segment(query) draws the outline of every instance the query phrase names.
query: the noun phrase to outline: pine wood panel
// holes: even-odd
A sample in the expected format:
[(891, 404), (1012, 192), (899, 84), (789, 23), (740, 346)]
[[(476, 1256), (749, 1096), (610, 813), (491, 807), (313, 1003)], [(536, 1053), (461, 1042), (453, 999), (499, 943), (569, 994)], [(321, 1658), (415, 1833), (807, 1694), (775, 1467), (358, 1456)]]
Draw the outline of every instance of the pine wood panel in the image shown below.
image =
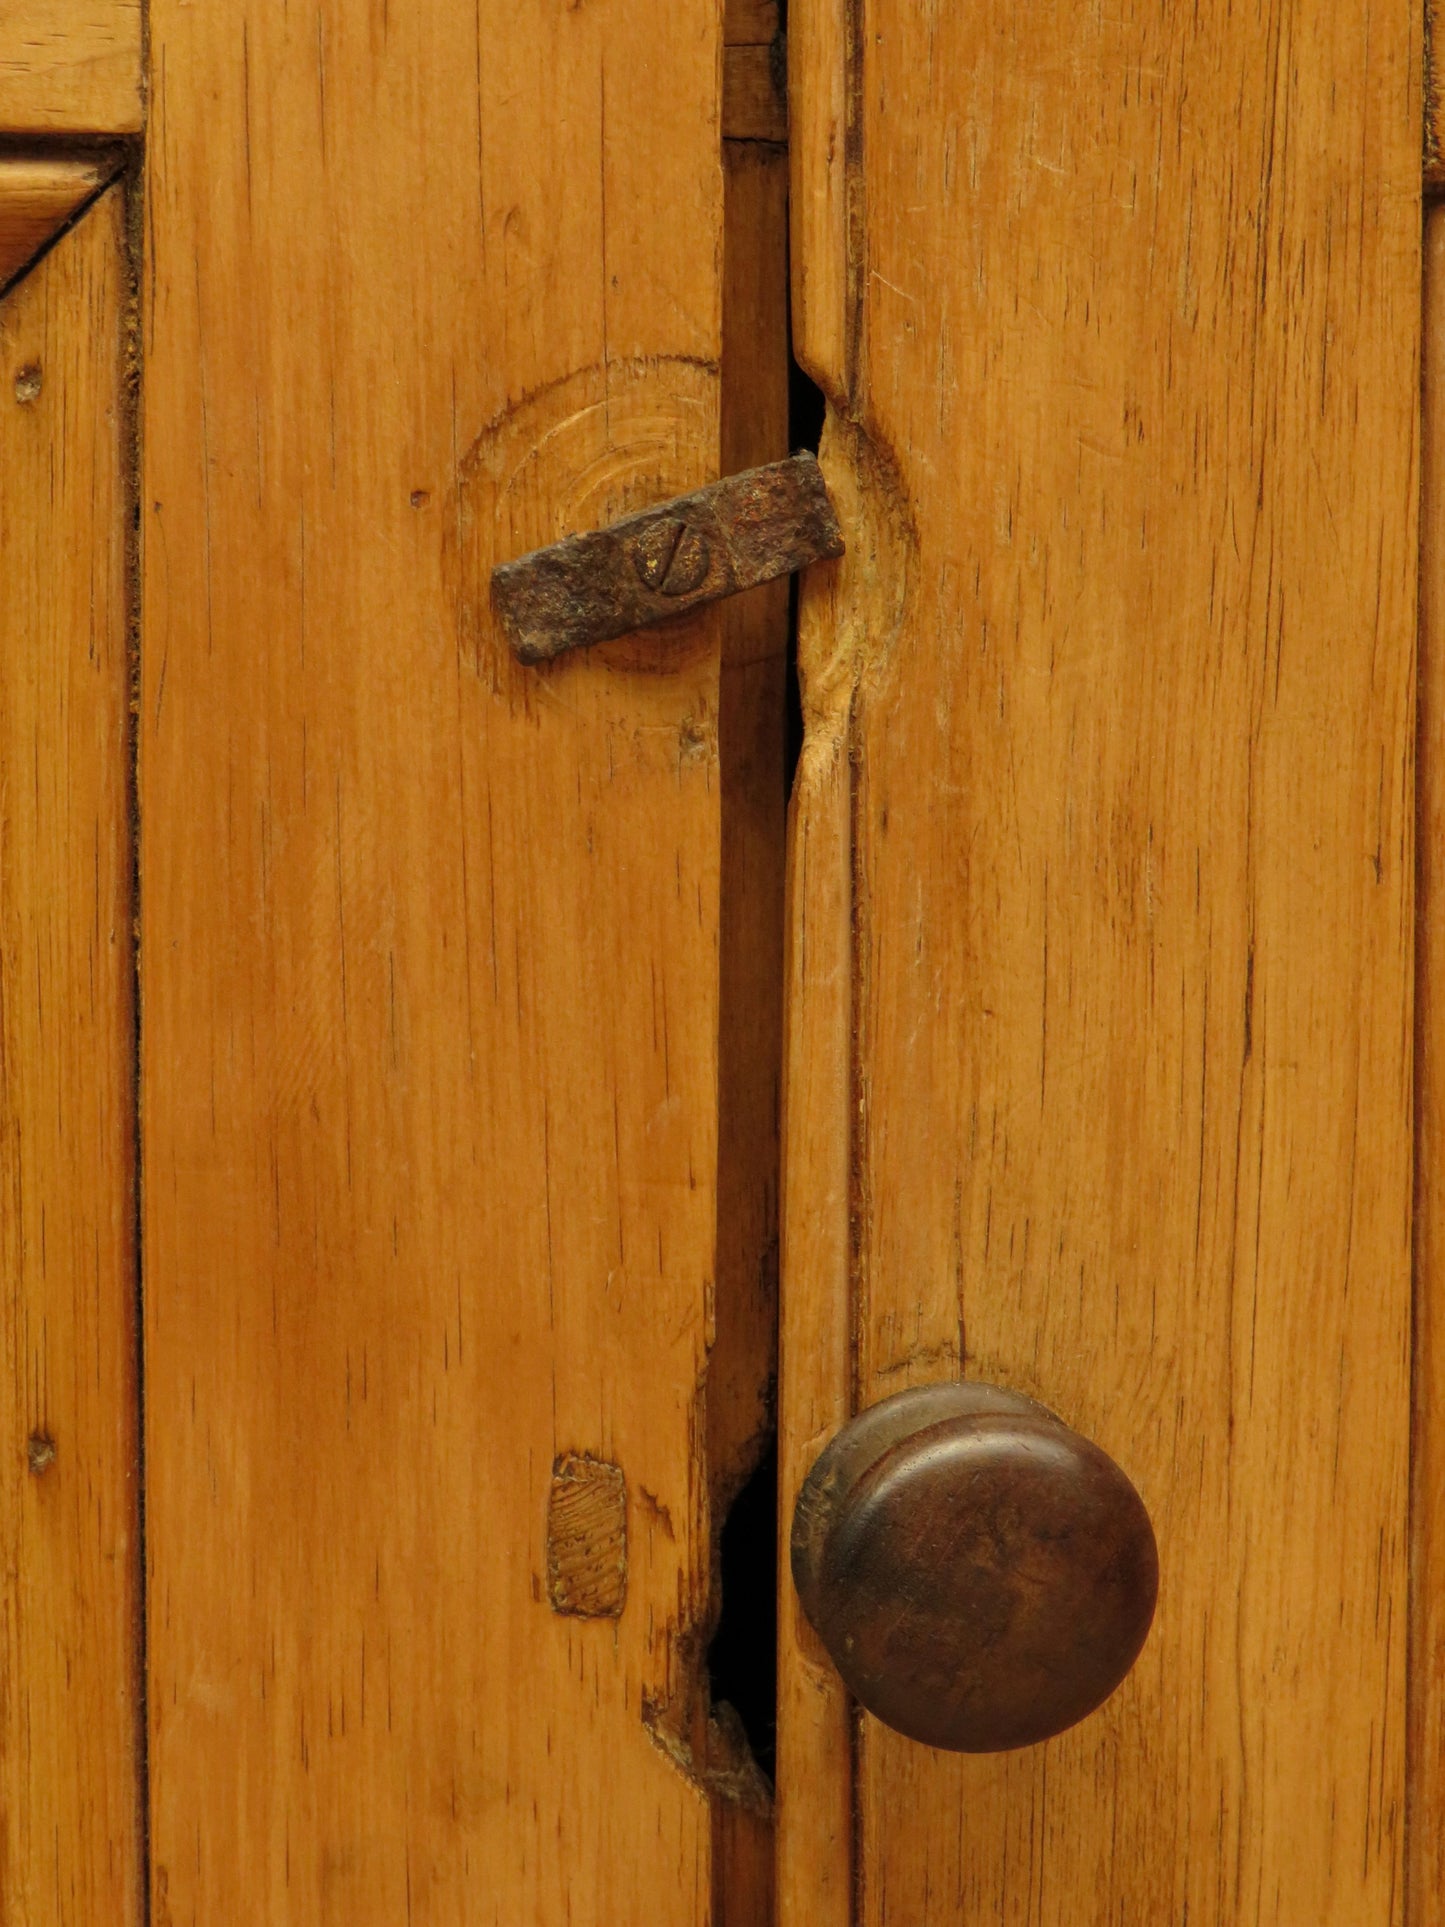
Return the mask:
[(0, 1477), (0, 1918), (10, 1927), (139, 1927), (141, 1908), (138, 1447), (134, 1162), (134, 1037), (127, 633), (124, 333), (127, 304), (123, 193), (114, 188), (0, 305), (0, 909), (0, 1401), (5, 1449)]
[[(849, 1416), (851, 1387), (850, 1250), (852, 947), (850, 784), (848, 729), (851, 682), (849, 652), (839, 649), (839, 578), (857, 565), (855, 544), (841, 563), (815, 568), (800, 595), (799, 666), (805, 729), (788, 824), (786, 1002), (779, 1389), (780, 1541), (787, 1548), (796, 1495), (814, 1459)], [(847, 1692), (806, 1619), (785, 1568), (779, 1595), (777, 1927), (850, 1927), (852, 1908), (852, 1719)]]
[(125, 134), (139, 131), (143, 123), (142, 84), (143, 14), (141, 0), (7, 0), (0, 12), (0, 134), (77, 133)]
[(854, 40), (849, 0), (790, 0), (787, 49), (792, 251), (791, 272), (794, 353), (800, 365), (834, 402), (842, 402), (848, 381), (849, 323), (855, 304), (850, 293), (849, 217), (850, 137), (856, 120), (857, 90), (850, 85), (850, 52)]
[(1445, 857), (1445, 209), (1434, 207), (1426, 218), (1422, 462), (1421, 619), (1418, 718), (1418, 856), (1416, 1025), (1415, 1422), (1412, 1452), (1414, 1511), (1411, 1636), (1409, 1891), (1411, 1924), (1431, 1921), (1445, 1883), (1445, 1647), (1445, 1293), (1445, 1050), (1445, 912), (1441, 912)]
[(816, 209), (799, 211), (808, 340), (844, 403), (825, 441), (825, 463), (896, 546), (857, 593), (866, 617), (853, 719), (857, 1402), (961, 1370), (1034, 1393), (1121, 1460), (1152, 1508), (1164, 1567), (1158, 1623), (1134, 1677), (1101, 1714), (1047, 1748), (977, 1761), (930, 1755), (864, 1721), (857, 1771), (862, 1922), (1227, 1920), (1368, 1927), (1402, 1918), (1407, 1533), (1414, 629), (1419, 295), (1419, 12), (1399, 0), (1297, 14), (1285, 5), (1105, 10), (903, 7), (870, 0), (819, 57), (857, 104), (846, 201), (856, 214), (841, 312), (808, 291)]
[(96, 158), (81, 158), (13, 156), (0, 158), (0, 290), (20, 274), (39, 252), (101, 187), (110, 168)]
[[(333, 4), (203, 9), (157, 0), (148, 196), (141, 744), (153, 1899), (158, 1921), (224, 1920), (236, 1903), (272, 1923), (707, 1921), (731, 1907), (720, 1859), (744, 1841), (754, 1882), (761, 1789), (707, 1705), (701, 1651), (710, 1606), (709, 1475), (743, 1464), (762, 1400), (739, 1376), (708, 1400), (709, 1344), (767, 1324), (767, 1278), (744, 1307), (717, 1299), (753, 1234), (718, 1228), (721, 617), (528, 672), (511, 663), (486, 607), (491, 563), (711, 478), (720, 460), (720, 17), (710, 0), (563, 9), (542, 0), (371, 12)], [(545, 1544), (556, 1460), (584, 1466), (595, 1507), (550, 1506), (566, 1546)]]

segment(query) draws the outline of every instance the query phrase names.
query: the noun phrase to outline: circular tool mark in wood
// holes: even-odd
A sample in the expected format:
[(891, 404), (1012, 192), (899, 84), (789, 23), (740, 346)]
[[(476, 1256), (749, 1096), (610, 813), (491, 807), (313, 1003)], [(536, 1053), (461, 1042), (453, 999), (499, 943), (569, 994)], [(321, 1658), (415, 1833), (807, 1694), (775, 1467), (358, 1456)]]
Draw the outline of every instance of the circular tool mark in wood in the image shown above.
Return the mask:
[[(576, 371), (519, 400), (486, 426), (461, 459), (454, 498), (442, 523), (462, 635), (500, 684), (509, 685), (516, 666), (490, 612), (489, 577), (495, 562), (545, 547), (579, 531), (602, 528), (708, 481), (707, 451), (715, 448), (720, 393), (718, 369), (685, 357), (624, 360)], [(677, 678), (679, 633), (644, 632), (602, 645), (604, 661), (617, 667)], [(704, 579), (712, 558), (699, 555), (685, 528), (664, 563), (660, 593), (684, 595)], [(707, 624), (696, 624), (682, 648), (704, 659), (717, 645)]]

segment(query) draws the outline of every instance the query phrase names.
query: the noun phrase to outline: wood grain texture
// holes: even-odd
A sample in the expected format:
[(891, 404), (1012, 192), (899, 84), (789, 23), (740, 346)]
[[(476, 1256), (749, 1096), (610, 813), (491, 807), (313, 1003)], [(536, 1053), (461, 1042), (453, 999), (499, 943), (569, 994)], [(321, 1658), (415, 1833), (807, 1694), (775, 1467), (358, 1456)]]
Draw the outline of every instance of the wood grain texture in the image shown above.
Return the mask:
[[(805, 733), (789, 814), (785, 1036), (779, 1422), (780, 1538), (787, 1546), (798, 1492), (815, 1458), (849, 1416), (852, 1372), (850, 1215), (852, 1002), (851, 808), (848, 736), (854, 665), (844, 618), (861, 561), (848, 497), (845, 507), (846, 556), (811, 572), (799, 585), (798, 655)], [(852, 1734), (849, 1696), (805, 1615), (785, 1569), (779, 1595), (777, 1927), (851, 1927)]]
[(100, 1921), (138, 1927), (141, 1920), (138, 1441), (134, 1164), (134, 1038), (127, 634), (124, 327), (128, 301), (123, 193), (114, 189), (0, 305), (0, 912), (0, 1359), (0, 1558), (4, 1572), (0, 1632), (0, 1916), (7, 1927), (89, 1927)]
[(849, 84), (852, 37), (849, 0), (790, 0), (787, 49), (792, 252), (791, 259), (793, 350), (800, 365), (835, 403), (844, 399), (848, 378), (848, 325), (853, 305), (848, 298), (850, 133), (856, 117), (856, 91)]
[(142, 70), (143, 0), (7, 0), (0, 12), (0, 134), (130, 134), (143, 126)]
[(110, 169), (96, 158), (0, 156), (0, 291), (15, 279), (103, 184)]
[[(1284, 4), (1081, 11), (864, 3), (839, 45), (859, 104), (849, 311), (813, 316), (814, 340), (857, 345), (852, 388), (824, 443), (825, 468), (903, 535), (897, 616), (869, 619), (853, 719), (857, 1402), (960, 1371), (1035, 1394), (1114, 1456), (1142, 1490), (1161, 1541), (1160, 1616), (1134, 1676), (1099, 1715), (1048, 1747), (990, 1759), (936, 1757), (863, 1723), (858, 1788), (861, 1922), (927, 1922), (1230, 1921), (1371, 1927), (1400, 1921), (1403, 1901), (1416, 479), (1419, 307), (1419, 12), (1401, 0), (1313, 12), (1307, 33)], [(859, 584), (875, 600), (898, 562)]]
[[(492, 563), (711, 479), (720, 463), (720, 17), (710, 0), (563, 9), (546, 0), (369, 12), (335, 4), (198, 9), (162, 0), (150, 12), (155, 84), (148, 173), (142, 750), (153, 1903), (158, 1921), (224, 1920), (241, 1892), (258, 1920), (302, 1924), (699, 1922), (723, 1915), (724, 1860), (758, 1788), (708, 1709), (702, 1649), (712, 1602), (709, 1440), (741, 1462), (766, 1402), (735, 1350), (767, 1318), (772, 1286), (741, 1231), (727, 1262), (755, 1262), (750, 1302), (723, 1308), (718, 1203), (721, 866), (720, 617), (537, 671), (515, 665), (486, 611)], [(568, 1452), (615, 1464), (627, 1482), (627, 1602), (618, 1621), (559, 1616), (548, 1603), (545, 1528), (553, 1463)], [(731, 1388), (709, 1398), (709, 1345), (728, 1331)]]
[(1445, 1891), (1445, 1622), (1445, 207), (1427, 214), (1425, 232), (1420, 649), (1418, 715), (1417, 981), (1416, 985), (1415, 1416), (1412, 1456), (1414, 1514), (1411, 1625), (1409, 1894), (1411, 1927), (1429, 1924)]

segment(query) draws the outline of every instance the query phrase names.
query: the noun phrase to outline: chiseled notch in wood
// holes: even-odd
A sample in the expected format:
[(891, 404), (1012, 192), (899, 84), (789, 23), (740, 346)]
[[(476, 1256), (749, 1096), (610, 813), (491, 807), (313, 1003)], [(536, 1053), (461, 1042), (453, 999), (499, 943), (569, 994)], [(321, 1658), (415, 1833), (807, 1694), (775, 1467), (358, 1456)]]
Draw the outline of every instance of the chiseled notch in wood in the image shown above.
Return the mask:
[(0, 7), (0, 134), (131, 134), (142, 129), (142, 0), (7, 0)]
[(549, 1597), (553, 1610), (562, 1615), (593, 1618), (618, 1618), (625, 1607), (627, 1591), (627, 1512), (625, 1475), (619, 1466), (584, 1455), (568, 1454), (555, 1461), (549, 1497), (547, 1521), (547, 1570)]
[(0, 292), (15, 280), (103, 186), (114, 167), (103, 158), (69, 158), (19, 157), (0, 160)]

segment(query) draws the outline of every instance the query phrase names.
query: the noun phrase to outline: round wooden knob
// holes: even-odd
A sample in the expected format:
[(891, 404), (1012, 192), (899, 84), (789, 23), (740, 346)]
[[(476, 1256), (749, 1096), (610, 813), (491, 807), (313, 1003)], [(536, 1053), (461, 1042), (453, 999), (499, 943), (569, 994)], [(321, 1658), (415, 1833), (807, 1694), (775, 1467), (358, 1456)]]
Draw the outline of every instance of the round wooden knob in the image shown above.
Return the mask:
[(1106, 1454), (1031, 1399), (983, 1384), (946, 1384), (905, 1391), (862, 1413), (842, 1430), (817, 1460), (797, 1499), (792, 1533), (792, 1569), (802, 1605), (850, 1690), (878, 1719), (925, 1745), (970, 1752), (1007, 1750), (1044, 1740), (1087, 1716), (1121, 1683), (1142, 1647), (1154, 1613), (1158, 1579), (1157, 1549), (1148, 1513), (1130, 1481)]

